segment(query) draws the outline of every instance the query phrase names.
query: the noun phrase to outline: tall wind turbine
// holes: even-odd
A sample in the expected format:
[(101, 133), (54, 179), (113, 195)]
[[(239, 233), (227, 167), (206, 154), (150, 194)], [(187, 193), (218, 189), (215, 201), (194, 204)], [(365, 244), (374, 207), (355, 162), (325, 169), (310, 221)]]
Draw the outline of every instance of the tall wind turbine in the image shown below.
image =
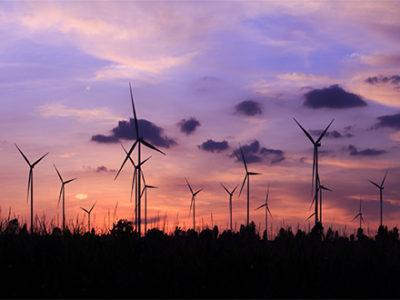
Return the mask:
[(65, 185), (77, 179), (78, 178), (74, 178), (69, 180), (64, 181), (55, 165), (56, 164), (53, 164), (56, 171), (62, 184), (61, 187), (59, 196), (58, 201), (58, 206), (59, 204), (62, 196), (62, 203), (63, 217), (62, 221), (64, 222), (62, 224), (63, 228), (63, 232), (65, 232)]
[(29, 198), (29, 194), (30, 192), (31, 200), (31, 234), (32, 234), (34, 230), (33, 225), (33, 170), (36, 165), (47, 155), (50, 153), (47, 153), (45, 154), (37, 160), (32, 164), (31, 164), (27, 158), (18, 146), (15, 143), (15, 145), (20, 153), (23, 157), (29, 166), (30, 168), (28, 180), (27, 197), (27, 202)]
[(239, 198), (246, 182), (247, 180), (247, 218), (246, 225), (249, 226), (249, 208), (250, 190), (250, 182), (249, 184), (250, 176), (253, 175), (259, 175), (262, 173), (249, 172), (247, 166), (246, 160), (241, 146), (240, 145), (240, 150), (242, 159), (246, 173), (239, 193)]
[(359, 213), (356, 215), (355, 216), (352, 220), (353, 221), (357, 218), (359, 217), (359, 225), (360, 223), (359, 227), (360, 226), (359, 228), (362, 229), (362, 222), (364, 222), (365, 224), (362, 214), (363, 216), (361, 208), (361, 196), (360, 199)]
[(203, 189), (197, 190), (199, 191), (194, 192), (187, 179), (185, 178), (187, 184), (189, 188), (192, 195), (190, 207), (189, 216), (193, 206), (193, 230), (197, 230), (195, 228), (195, 196)]
[(315, 215), (315, 226), (318, 222), (318, 149), (321, 145), (321, 141), (324, 136), (331, 125), (333, 123), (334, 119), (333, 119), (321, 134), (317, 140), (315, 142), (314, 140), (311, 136), (300, 124), (295, 118), (293, 118), (294, 120), (301, 129), (309, 139), (312, 143), (314, 147), (313, 161), (312, 182), (312, 193), (315, 192), (314, 198), (313, 198), (315, 202), (315, 211), (310, 217), (314, 215)]
[(229, 195), (229, 203), (230, 219), (230, 230), (233, 231), (232, 222), (232, 199), (233, 195), (236, 190), (238, 186), (237, 186), (230, 192), (221, 182), (221, 185)]
[(96, 203), (95, 202), (89, 210), (86, 210), (85, 208), (79, 207), (88, 214), (88, 231), (90, 234), (90, 215)]
[[(148, 185), (145, 182), (144, 187), (142, 191), (141, 196), (142, 198), (144, 192), (145, 197), (145, 225), (144, 232), (146, 235), (147, 231), (147, 189), (152, 189), (157, 188), (156, 186)], [(144, 180), (144, 177), (143, 178)]]
[(257, 208), (257, 210), (263, 207), (265, 207), (265, 222), (266, 234), (267, 236), (268, 228), (268, 212), (272, 219), (272, 215), (269, 209), (268, 205), (269, 189), (269, 185), (266, 194), (266, 198), (265, 203), (264, 203)]
[(385, 174), (383, 179), (380, 185), (370, 180), (368, 180), (370, 183), (374, 185), (379, 189), (380, 193), (380, 226), (382, 226), (382, 222), (383, 208), (383, 197), (382, 193), (384, 188), (384, 183), (389, 170), (390, 169), (388, 169)]
[[(140, 133), (134, 102), (131, 84), (129, 84), (130, 89), (130, 93), (135, 125), (136, 140), (128, 152), (120, 168), (115, 177), (116, 179), (120, 172), (136, 146), (138, 146), (138, 159), (137, 159), (139, 167), (137, 173), (138, 171), (138, 178), (141, 178), (141, 145), (145, 146), (160, 153), (165, 155), (166, 154), (148, 142), (144, 140)], [(138, 211), (138, 231), (140, 237), (141, 235), (141, 201), (140, 197), (141, 189), (141, 181), (139, 180), (137, 181), (138, 187), (137, 191)]]

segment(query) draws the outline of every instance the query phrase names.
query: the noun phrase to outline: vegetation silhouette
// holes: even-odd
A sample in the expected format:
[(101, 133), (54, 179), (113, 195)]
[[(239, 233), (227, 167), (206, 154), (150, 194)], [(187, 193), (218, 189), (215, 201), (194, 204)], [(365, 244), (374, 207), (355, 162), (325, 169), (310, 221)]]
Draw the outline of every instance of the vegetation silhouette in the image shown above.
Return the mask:
[(399, 298), (400, 292), (396, 284), (400, 274), (400, 243), (398, 229), (381, 226), (374, 238), (367, 237), (361, 228), (348, 238), (329, 228), (326, 233), (320, 222), (308, 233), (299, 229), (294, 233), (291, 227), (281, 228), (274, 240), (259, 237), (254, 221), (249, 226), (241, 225), (238, 233), (227, 229), (221, 233), (216, 225), (198, 232), (191, 229), (186, 231), (178, 227), (170, 235), (158, 229), (150, 229), (142, 238), (134, 231), (132, 222), (122, 219), (113, 224), (112, 229), (106, 234), (87, 233), (77, 227), (62, 233), (59, 227), (41, 229), (29, 235), (25, 224), (21, 225), (17, 219), (0, 221), (0, 268), (7, 274), (2, 281), (2, 295), (6, 298), (344, 298)]

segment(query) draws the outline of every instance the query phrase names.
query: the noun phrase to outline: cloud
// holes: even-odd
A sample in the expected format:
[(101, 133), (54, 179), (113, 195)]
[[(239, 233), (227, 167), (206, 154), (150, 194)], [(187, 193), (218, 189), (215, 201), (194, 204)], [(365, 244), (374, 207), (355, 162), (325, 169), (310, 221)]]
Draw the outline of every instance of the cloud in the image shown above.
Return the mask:
[[(124, 120), (118, 122), (118, 126), (112, 129), (110, 135), (104, 135), (100, 134), (92, 136), (91, 140), (96, 142), (103, 143), (114, 143), (118, 142), (122, 139), (128, 140), (132, 140), (136, 139), (135, 123), (134, 119), (130, 118), (129, 122)], [(147, 140), (155, 146), (158, 146), (168, 148), (171, 146), (176, 145), (176, 141), (164, 135), (164, 130), (151, 122), (143, 119), (139, 119), (138, 122), (141, 134), (143, 138)]]
[[(349, 133), (343, 134), (335, 130), (331, 131), (328, 131), (325, 135), (326, 138), (346, 138), (353, 137), (353, 135)], [(310, 130), (310, 132), (311, 134), (319, 137), (322, 134), (323, 130)]]
[(186, 133), (186, 135), (192, 134), (196, 129), (197, 127), (201, 125), (199, 121), (196, 118), (192, 117), (189, 119), (182, 119), (178, 124), (179, 127), (182, 132)]
[(347, 150), (348, 150), (351, 156), (375, 156), (380, 155), (386, 153), (386, 151), (384, 150), (380, 150), (372, 149), (368, 148), (360, 151), (353, 145), (349, 145)]
[(375, 76), (369, 77), (366, 79), (365, 80), (366, 83), (373, 85), (382, 83), (385, 84), (389, 84), (396, 85), (400, 84), (400, 75), (385, 76), (379, 75), (381, 76)]
[(88, 198), (88, 195), (86, 194), (76, 194), (75, 197), (76, 198), (80, 200), (83, 200)]
[(347, 92), (338, 85), (333, 85), (327, 88), (315, 89), (310, 91), (305, 94), (305, 99), (304, 106), (315, 109), (324, 108), (343, 109), (361, 106), (366, 106), (367, 104), (361, 97), (355, 94)]
[(375, 128), (387, 127), (396, 129), (400, 129), (400, 113), (396, 113), (398, 114), (390, 115), (386, 115), (378, 117), (378, 122), (375, 126)]
[(114, 172), (117, 170), (113, 169), (108, 169), (107, 167), (103, 166), (99, 166), (97, 167), (95, 172), (97, 173), (106, 172)]
[(259, 102), (251, 100), (245, 100), (236, 105), (235, 108), (236, 113), (237, 113), (249, 116), (253, 116), (257, 114), (262, 114), (262, 110), (261, 105)]
[(220, 152), (225, 150), (229, 148), (229, 145), (227, 141), (218, 142), (211, 139), (208, 139), (205, 143), (204, 141), (201, 145), (197, 146), (202, 150), (210, 152)]
[[(250, 164), (251, 163), (266, 161), (272, 164), (281, 162), (285, 159), (284, 154), (285, 153), (281, 150), (269, 149), (264, 147), (260, 147), (260, 143), (257, 139), (250, 144), (241, 146), (245, 157), (246, 162)], [(235, 149), (229, 157), (233, 157), (240, 158), (236, 161), (242, 161), (240, 149)]]
[(121, 119), (111, 113), (108, 108), (92, 109), (83, 109), (71, 108), (64, 105), (60, 103), (48, 103), (50, 104), (45, 104), (37, 108), (37, 110), (42, 116), (47, 117), (73, 117), (77, 118), (81, 121), (86, 122), (84, 121), (103, 120), (111, 120), (115, 121)]

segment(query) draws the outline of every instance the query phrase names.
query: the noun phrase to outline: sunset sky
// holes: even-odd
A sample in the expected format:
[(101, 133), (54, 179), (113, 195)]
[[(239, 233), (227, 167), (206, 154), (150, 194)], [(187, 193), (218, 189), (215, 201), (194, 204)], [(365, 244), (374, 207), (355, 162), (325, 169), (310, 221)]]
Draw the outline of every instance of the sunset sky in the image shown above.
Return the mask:
[[(185, 181), (185, 176), (195, 189), (204, 189), (196, 198), (197, 222), (211, 225), (211, 212), (215, 223), (225, 229), (228, 225), (228, 196), (219, 183), (231, 189), (242, 183), (245, 174), (242, 162), (238, 162), (233, 152), (242, 144), (249, 163), (249, 170), (263, 174), (251, 177), (250, 219), (264, 230), (264, 210), (254, 210), (264, 202), (266, 189), (270, 185), (269, 205), (275, 230), (281, 225), (308, 228), (311, 198), (312, 145), (293, 120), (293, 116), (315, 136), (335, 119), (322, 143), (319, 162), (321, 183), (334, 191), (323, 193), (323, 225), (353, 231), (359, 224), (350, 220), (358, 213), (359, 199), (363, 200), (364, 224), (374, 233), (379, 221), (379, 190), (367, 180), (380, 182), (389, 168), (384, 191), (384, 223), (391, 227), (400, 225), (400, 38), (400, 3), (396, 1), (158, 1), (69, 1), (2, 1), (0, 5), (0, 195), (1, 217), (6, 217), (11, 206), (13, 214), (29, 221), (30, 207), (25, 199), (29, 168), (15, 147), (15, 142), (32, 162), (44, 154), (50, 152), (34, 169), (34, 213), (49, 220), (56, 217), (58, 196), (61, 184), (52, 164), (56, 165), (64, 179), (79, 178), (66, 186), (67, 220), (85, 217), (80, 207), (88, 208), (96, 201), (92, 219), (98, 229), (104, 228), (108, 211), (112, 214), (118, 201), (117, 217), (132, 219), (133, 205), (129, 200), (133, 168), (128, 164), (115, 182), (114, 177), (124, 158), (120, 142), (129, 149), (134, 135), (129, 89), (132, 85), (139, 122), (145, 138), (167, 155), (144, 149), (144, 157), (153, 156), (143, 167), (147, 183), (159, 187), (149, 191), (149, 218), (168, 215), (168, 226), (191, 226), (189, 211), (191, 195)], [(233, 217), (237, 227), (246, 221), (245, 190), (239, 198), (237, 191), (233, 198)]]

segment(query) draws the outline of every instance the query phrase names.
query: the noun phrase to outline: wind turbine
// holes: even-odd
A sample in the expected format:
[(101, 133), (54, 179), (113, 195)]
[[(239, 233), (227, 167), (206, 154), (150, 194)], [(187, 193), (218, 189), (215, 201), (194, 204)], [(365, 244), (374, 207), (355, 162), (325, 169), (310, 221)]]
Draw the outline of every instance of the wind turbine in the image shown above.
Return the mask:
[(318, 190), (319, 186), (318, 179), (318, 149), (321, 145), (321, 141), (322, 139), (325, 135), (328, 129), (331, 125), (333, 123), (334, 119), (332, 120), (321, 134), (317, 140), (315, 142), (314, 140), (311, 136), (300, 124), (295, 118), (293, 118), (294, 120), (301, 129), (309, 139), (312, 143), (314, 147), (313, 161), (312, 182), (312, 194), (314, 191), (314, 186), (315, 188), (315, 194), (313, 200), (314, 198), (315, 204), (315, 211), (307, 220), (312, 216), (315, 215), (315, 226), (318, 222)]
[(199, 191), (194, 192), (187, 179), (185, 178), (187, 184), (189, 188), (192, 195), (189, 214), (190, 217), (190, 213), (192, 209), (193, 206), (193, 230), (197, 230), (195, 228), (195, 196), (203, 189), (197, 190)]
[(320, 184), (319, 175), (318, 178), (318, 183), (320, 202), (320, 220), (319, 220), (322, 225), (322, 190), (331, 191), (332, 191), (332, 190)]
[(95, 202), (89, 210), (86, 210), (85, 208), (79, 207), (88, 214), (88, 231), (90, 234), (90, 215), (96, 203)]
[(47, 155), (49, 154), (49, 152), (45, 154), (37, 160), (32, 164), (31, 164), (27, 158), (18, 146), (15, 143), (15, 145), (20, 153), (23, 157), (29, 166), (30, 168), (28, 180), (27, 197), (27, 202), (29, 198), (29, 193), (30, 191), (31, 199), (31, 234), (32, 234), (34, 229), (33, 228), (33, 170), (36, 165)]
[(148, 185), (145, 182), (144, 178), (143, 176), (144, 183), (144, 187), (141, 194), (141, 198), (142, 197), (144, 192), (145, 197), (145, 227), (144, 232), (146, 235), (147, 229), (147, 189), (152, 189), (157, 188), (156, 186)]
[(358, 217), (359, 217), (360, 227), (358, 228), (362, 229), (362, 222), (364, 222), (365, 224), (362, 214), (363, 216), (361, 208), (361, 196), (360, 199), (359, 213), (356, 215), (355, 216), (352, 220), (353, 221)]
[(266, 233), (267, 235), (268, 227), (268, 212), (272, 219), (272, 215), (269, 209), (268, 205), (269, 189), (269, 185), (266, 194), (266, 198), (265, 203), (264, 203), (257, 208), (257, 210), (263, 207), (265, 207), (265, 223)]
[[(141, 178), (141, 145), (145, 146), (160, 153), (165, 155), (166, 154), (148, 142), (144, 140), (144, 139), (140, 134), (136, 112), (134, 104), (133, 94), (132, 91), (131, 84), (129, 84), (130, 89), (130, 93), (135, 125), (136, 140), (128, 152), (122, 164), (115, 177), (116, 179), (128, 159), (136, 146), (138, 146), (138, 157), (137, 161), (139, 166), (137, 170), (138, 174), (138, 178)], [(141, 189), (141, 182), (139, 179), (137, 183), (138, 184), (138, 188), (136, 193), (137, 197), (138, 205), (138, 229), (139, 237), (141, 234), (141, 221), (140, 217), (141, 209), (141, 201), (140, 197)]]
[[(243, 151), (241, 146), (239, 144), (242, 159), (246, 173), (239, 193), (239, 198), (247, 179), (247, 221), (246, 223), (248, 227), (249, 225), (249, 208), (250, 190), (250, 182), (249, 184), (250, 176), (253, 175), (259, 175), (262, 173), (249, 172), (247, 166), (247, 165)], [(240, 160), (239, 157), (238, 160)]]
[(65, 185), (77, 179), (78, 178), (74, 178), (69, 180), (64, 181), (55, 165), (56, 164), (53, 164), (56, 171), (59, 177), (62, 184), (58, 200), (58, 206), (59, 204), (62, 196), (63, 219), (63, 225), (62, 223), (63, 228), (63, 232), (65, 232)]
[(230, 228), (231, 232), (233, 230), (232, 227), (232, 199), (233, 195), (236, 190), (238, 186), (237, 186), (230, 192), (221, 182), (221, 185), (229, 195), (229, 203), (230, 219)]
[(368, 180), (370, 183), (374, 185), (379, 189), (380, 193), (380, 226), (382, 226), (382, 222), (383, 204), (383, 197), (382, 193), (384, 188), (384, 183), (389, 170), (390, 169), (388, 169), (385, 174), (383, 179), (380, 185), (370, 180)]

